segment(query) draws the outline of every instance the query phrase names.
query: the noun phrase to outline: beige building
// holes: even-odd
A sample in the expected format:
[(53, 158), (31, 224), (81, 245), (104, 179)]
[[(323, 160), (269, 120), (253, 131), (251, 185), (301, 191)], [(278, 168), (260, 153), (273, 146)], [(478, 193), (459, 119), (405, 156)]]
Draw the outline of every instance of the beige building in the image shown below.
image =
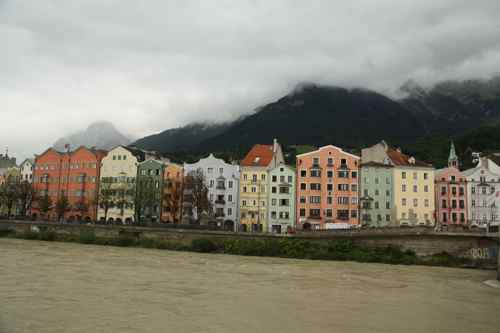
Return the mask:
[(242, 231), (261, 232), (267, 232), (269, 229), (268, 217), (269, 197), (269, 183), (268, 179), (270, 170), (284, 163), (284, 159), (281, 147), (275, 139), (272, 145), (267, 145), (257, 144), (252, 148), (241, 162), (239, 203), (240, 201), (240, 222)]
[[(108, 222), (129, 223), (133, 222), (135, 213), (134, 206), (135, 189), (138, 164), (145, 160), (145, 153), (139, 150), (122, 146), (118, 146), (110, 151), (101, 161), (100, 186), (98, 200), (98, 219), (102, 222)], [(104, 194), (107, 190), (109, 194)]]

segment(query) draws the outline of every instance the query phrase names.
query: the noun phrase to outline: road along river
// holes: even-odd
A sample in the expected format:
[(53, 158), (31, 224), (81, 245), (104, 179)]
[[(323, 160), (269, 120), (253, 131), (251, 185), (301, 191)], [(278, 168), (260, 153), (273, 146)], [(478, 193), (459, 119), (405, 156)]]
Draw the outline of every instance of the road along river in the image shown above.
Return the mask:
[(0, 239), (0, 333), (32, 332), (41, 333), (86, 332), (360, 332), (500, 332), (500, 290), (485, 286), (482, 281), (495, 278), (496, 272), (490, 271), (411, 266), (249, 257), (101, 246), (8, 239)]

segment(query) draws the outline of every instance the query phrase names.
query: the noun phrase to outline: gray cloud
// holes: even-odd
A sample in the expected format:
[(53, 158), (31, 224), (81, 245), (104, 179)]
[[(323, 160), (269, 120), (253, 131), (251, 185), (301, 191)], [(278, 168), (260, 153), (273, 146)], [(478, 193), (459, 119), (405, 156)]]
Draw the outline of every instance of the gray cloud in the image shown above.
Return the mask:
[(0, 0), (0, 114), (1, 120), (0, 145), (7, 145), (22, 157), (41, 151), (59, 137), (84, 127), (95, 120), (110, 120), (122, 131), (138, 137), (195, 120), (212, 121), (232, 119), (288, 92), (299, 82), (308, 81), (334, 85), (360, 86), (391, 94), (409, 77), (427, 86), (439, 80), (489, 77), (500, 69), (500, 1), (424, 0), (293, 1), (275, 0), (234, 1), (230, 0), (200, 1), (62, 0), (42, 1)]

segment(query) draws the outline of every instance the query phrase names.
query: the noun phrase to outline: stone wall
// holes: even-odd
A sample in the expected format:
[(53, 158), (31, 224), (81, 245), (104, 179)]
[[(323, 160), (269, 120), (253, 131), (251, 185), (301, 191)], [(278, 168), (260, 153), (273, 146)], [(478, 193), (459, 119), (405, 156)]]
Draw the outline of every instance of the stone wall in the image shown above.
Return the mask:
[(215, 241), (219, 240), (239, 238), (250, 239), (274, 239), (282, 237), (307, 240), (321, 241), (348, 239), (359, 245), (374, 248), (393, 246), (399, 247), (405, 250), (412, 250), (419, 256), (425, 256), (445, 252), (455, 256), (465, 257), (487, 263), (491, 266), (495, 266), (500, 259), (498, 255), (498, 237), (488, 236), (483, 233), (437, 233), (429, 228), (403, 228), (371, 229), (364, 231), (316, 232), (304, 232), (293, 235), (282, 236), (269, 234), (237, 233), (218, 231), (190, 230), (128, 226), (78, 225), (16, 221), (0, 221), (0, 230), (12, 230), (20, 233), (31, 231), (53, 231), (60, 235), (70, 235), (78, 237), (82, 231), (92, 230), (98, 238), (116, 238), (124, 235), (140, 239), (158, 239), (177, 242), (188, 245), (195, 239), (209, 238)]

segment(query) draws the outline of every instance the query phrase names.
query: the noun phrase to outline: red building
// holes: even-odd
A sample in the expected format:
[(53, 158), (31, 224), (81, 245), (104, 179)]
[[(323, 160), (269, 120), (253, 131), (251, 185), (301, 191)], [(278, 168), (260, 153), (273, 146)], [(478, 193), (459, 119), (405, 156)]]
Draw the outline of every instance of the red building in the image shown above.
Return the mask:
[[(73, 152), (59, 152), (50, 148), (40, 155), (35, 160), (34, 177), (33, 187), (37, 193), (37, 199), (32, 208), (32, 215), (35, 217), (42, 216), (55, 221), (58, 218), (57, 203), (62, 201), (64, 197), (68, 199), (68, 205), (63, 214), (64, 219), (69, 220), (95, 220), (97, 215), (97, 205), (101, 159), (106, 155), (106, 151), (90, 149), (84, 147), (80, 147)], [(50, 198), (50, 204), (46, 213), (44, 210), (44, 198), (46, 194)]]

